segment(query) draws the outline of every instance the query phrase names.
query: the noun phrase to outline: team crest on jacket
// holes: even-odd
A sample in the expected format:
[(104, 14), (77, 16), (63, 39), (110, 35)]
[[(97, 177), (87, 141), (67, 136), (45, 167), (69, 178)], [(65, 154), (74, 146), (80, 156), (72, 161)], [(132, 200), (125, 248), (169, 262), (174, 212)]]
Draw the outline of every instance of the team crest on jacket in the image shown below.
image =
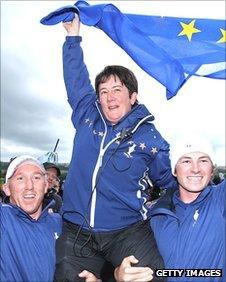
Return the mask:
[(127, 158), (132, 158), (133, 157), (132, 154), (135, 150), (136, 144), (132, 141), (128, 142), (130, 145), (126, 153), (125, 151), (124, 154)]

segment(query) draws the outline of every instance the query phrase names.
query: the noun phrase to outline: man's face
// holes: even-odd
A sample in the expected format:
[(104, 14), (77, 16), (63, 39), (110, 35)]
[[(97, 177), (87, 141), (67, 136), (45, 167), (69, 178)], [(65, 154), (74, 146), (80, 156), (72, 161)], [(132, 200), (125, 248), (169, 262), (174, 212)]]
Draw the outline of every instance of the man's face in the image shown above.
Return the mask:
[(117, 76), (115, 78), (112, 74), (107, 81), (103, 83), (100, 83), (99, 88), (99, 97), (101, 106), (104, 114), (107, 120), (111, 122), (112, 124), (116, 124), (119, 120), (129, 112), (136, 101), (137, 93), (134, 92), (130, 97), (129, 92), (126, 86), (122, 84), (120, 80)]
[(176, 165), (175, 175), (179, 183), (180, 194), (184, 196), (186, 201), (187, 197), (193, 196), (197, 197), (200, 192), (209, 184), (213, 175), (213, 165), (209, 156), (204, 153), (200, 152), (193, 152), (184, 155), (180, 158)]
[(59, 187), (59, 179), (57, 174), (57, 170), (54, 168), (49, 168), (47, 169), (46, 170), (47, 174), (48, 188), (49, 189), (53, 187), (55, 187), (58, 191)]
[(16, 170), (13, 175), (3, 187), (5, 192), (7, 196), (10, 196), (10, 202), (15, 205), (16, 205), (22, 209), (27, 213), (33, 218), (37, 220), (40, 215), (42, 210), (42, 203), (45, 192), (46, 193), (48, 185), (46, 178), (46, 176), (42, 170), (37, 166), (33, 164), (21, 164)]

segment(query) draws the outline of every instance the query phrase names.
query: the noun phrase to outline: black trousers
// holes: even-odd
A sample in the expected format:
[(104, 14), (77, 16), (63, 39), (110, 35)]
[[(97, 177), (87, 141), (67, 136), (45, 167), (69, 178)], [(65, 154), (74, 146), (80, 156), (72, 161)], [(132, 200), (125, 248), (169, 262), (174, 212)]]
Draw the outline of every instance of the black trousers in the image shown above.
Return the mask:
[(79, 278), (78, 275), (81, 271), (85, 269), (93, 273), (98, 278), (100, 278), (107, 260), (109, 262), (115, 267), (119, 266), (124, 258), (133, 254), (140, 262), (135, 266), (146, 266), (150, 267), (154, 270), (164, 268), (163, 260), (159, 253), (153, 233), (150, 228), (149, 223), (144, 221), (136, 223), (126, 228), (120, 230), (108, 232), (94, 232), (84, 229), (77, 225), (64, 220), (62, 233), (56, 243), (56, 269), (54, 279), (57, 282), (84, 281), (84, 279)]

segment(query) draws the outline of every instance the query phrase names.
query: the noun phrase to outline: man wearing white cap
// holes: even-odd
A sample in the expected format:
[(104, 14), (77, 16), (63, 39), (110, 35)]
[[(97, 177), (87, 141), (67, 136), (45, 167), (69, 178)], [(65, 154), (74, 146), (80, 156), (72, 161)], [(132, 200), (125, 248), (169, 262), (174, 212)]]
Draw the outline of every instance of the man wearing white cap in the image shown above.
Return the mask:
[(52, 281), (55, 267), (55, 242), (61, 231), (61, 219), (59, 214), (48, 214), (48, 206), (42, 211), (42, 203), (44, 195), (47, 190), (48, 184), (46, 176), (46, 172), (42, 164), (36, 159), (31, 156), (24, 155), (16, 158), (12, 161), (8, 167), (3, 188), (6, 195), (9, 196), (10, 204), (0, 203), (1, 240), (0, 267), (0, 273), (1, 281)]
[[(42, 210), (43, 199), (48, 187), (48, 183), (44, 166), (38, 160), (31, 156), (27, 155), (23, 155), (12, 160), (7, 170), (3, 189), (5, 193), (9, 198), (10, 204), (0, 203), (0, 227), (1, 232), (0, 239), (1, 248), (0, 257), (0, 282), (16, 282), (20, 281), (33, 282), (49, 282), (53, 281), (53, 276), (55, 268), (55, 242), (61, 232), (61, 216), (57, 213), (47, 213), (51, 203)], [(83, 270), (79, 275), (84, 278), (86, 282), (91, 282), (98, 281), (93, 274)]]
[[(182, 140), (171, 144), (171, 157), (173, 172), (177, 178), (179, 185), (179, 189), (175, 190), (168, 189), (166, 195), (159, 199), (155, 205), (151, 208), (151, 226), (154, 232), (158, 247), (164, 260), (166, 269), (184, 269), (183, 277), (168, 277), (167, 281), (225, 281), (225, 217), (226, 213), (225, 190), (226, 184), (225, 180), (217, 185), (212, 185), (211, 182), (214, 170), (214, 157), (211, 146), (204, 140), (195, 140), (191, 136), (191, 141)], [(131, 264), (137, 262), (136, 257), (131, 256), (124, 259), (120, 267), (115, 270), (115, 275), (118, 281), (149, 281), (150, 278), (145, 279), (148, 268), (131, 267)], [(207, 269), (207, 271), (190, 271), (187, 269)]]

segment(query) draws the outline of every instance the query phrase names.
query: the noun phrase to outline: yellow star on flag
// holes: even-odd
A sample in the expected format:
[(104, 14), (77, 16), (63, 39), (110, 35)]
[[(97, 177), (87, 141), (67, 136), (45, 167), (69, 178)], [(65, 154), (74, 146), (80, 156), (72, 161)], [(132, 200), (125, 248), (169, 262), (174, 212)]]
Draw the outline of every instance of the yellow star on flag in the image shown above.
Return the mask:
[(186, 35), (189, 41), (191, 41), (193, 33), (197, 33), (202, 31), (194, 27), (195, 21), (196, 20), (193, 20), (188, 24), (181, 22), (180, 23), (183, 29), (178, 35), (179, 36)]
[(226, 30), (220, 28), (221, 34), (222, 32), (222, 37), (216, 42), (218, 43), (225, 43), (226, 41)]

